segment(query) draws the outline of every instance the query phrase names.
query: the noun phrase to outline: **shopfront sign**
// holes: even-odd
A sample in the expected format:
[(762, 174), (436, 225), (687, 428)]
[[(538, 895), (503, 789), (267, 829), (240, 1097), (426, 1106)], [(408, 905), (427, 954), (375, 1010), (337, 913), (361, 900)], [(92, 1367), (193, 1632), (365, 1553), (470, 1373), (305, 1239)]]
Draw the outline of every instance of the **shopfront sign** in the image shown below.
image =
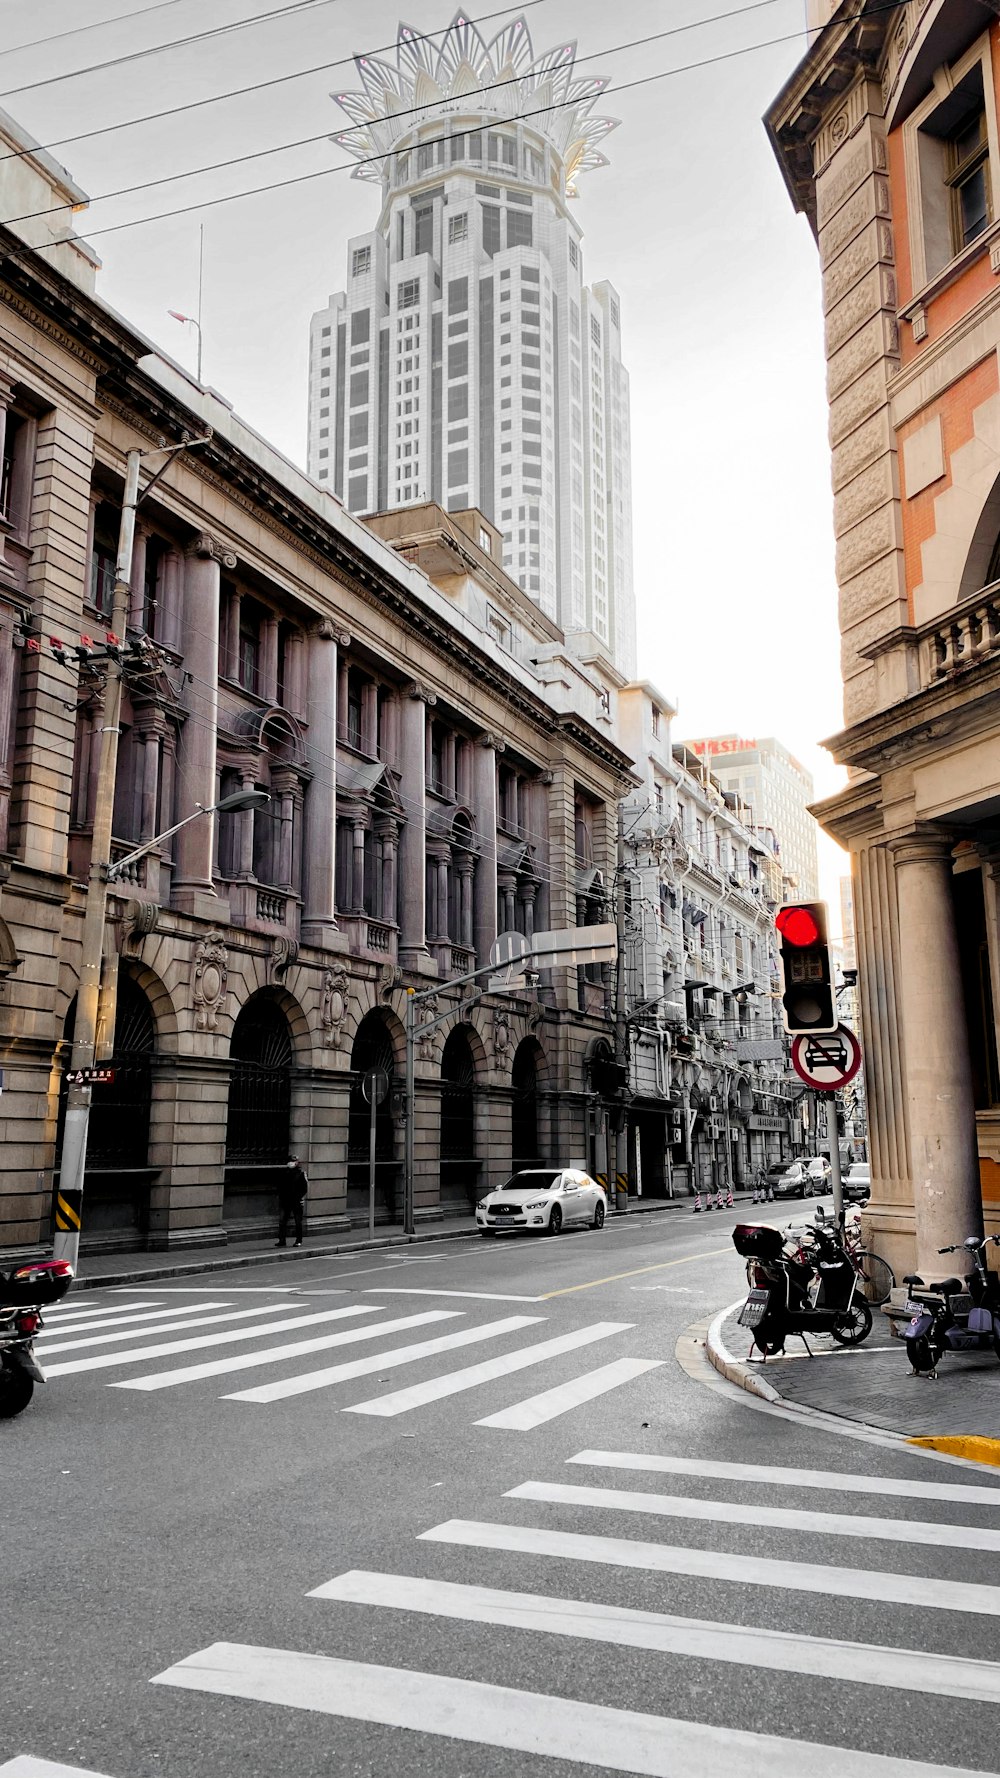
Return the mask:
[(748, 1117), (748, 1128), (752, 1131), (771, 1131), (783, 1133), (787, 1133), (788, 1127), (788, 1118), (772, 1114), (754, 1113)]

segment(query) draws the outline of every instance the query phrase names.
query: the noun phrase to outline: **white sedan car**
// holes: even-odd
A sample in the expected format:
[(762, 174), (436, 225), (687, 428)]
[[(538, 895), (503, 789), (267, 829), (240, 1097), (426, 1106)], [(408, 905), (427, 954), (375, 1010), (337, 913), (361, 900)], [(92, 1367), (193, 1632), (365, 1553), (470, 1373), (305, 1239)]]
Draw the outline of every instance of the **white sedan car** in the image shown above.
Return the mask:
[(505, 1229), (531, 1229), (557, 1235), (569, 1224), (586, 1224), (598, 1230), (605, 1224), (607, 1201), (604, 1190), (592, 1177), (578, 1169), (538, 1169), (516, 1172), (499, 1188), (483, 1197), (476, 1206), (476, 1219), (480, 1234), (485, 1237)]

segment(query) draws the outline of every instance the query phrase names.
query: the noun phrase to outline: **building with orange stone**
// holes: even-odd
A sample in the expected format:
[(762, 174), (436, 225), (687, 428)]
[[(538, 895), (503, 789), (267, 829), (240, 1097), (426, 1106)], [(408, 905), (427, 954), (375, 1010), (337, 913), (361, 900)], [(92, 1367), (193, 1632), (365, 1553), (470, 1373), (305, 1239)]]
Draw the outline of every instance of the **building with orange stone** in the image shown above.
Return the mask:
[(890, 8), (881, 0), (809, 0), (810, 46), (765, 120), (794, 204), (810, 219), (822, 265), (846, 727), (826, 744), (849, 771), (848, 788), (814, 808), (822, 824), (851, 854), (873, 1174), (868, 1233), (898, 1269), (938, 1267), (937, 1250), (980, 1228), (1000, 1232), (1000, 647), (1000, 18), (984, 0), (915, 0)]

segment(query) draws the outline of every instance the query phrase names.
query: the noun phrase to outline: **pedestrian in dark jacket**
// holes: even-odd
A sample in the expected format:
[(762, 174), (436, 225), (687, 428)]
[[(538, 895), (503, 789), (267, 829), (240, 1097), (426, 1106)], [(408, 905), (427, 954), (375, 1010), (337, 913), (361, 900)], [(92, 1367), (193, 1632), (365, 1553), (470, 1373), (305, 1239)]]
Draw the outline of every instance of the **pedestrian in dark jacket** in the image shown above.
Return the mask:
[(301, 1246), (303, 1237), (303, 1207), (308, 1188), (307, 1176), (298, 1156), (294, 1155), (288, 1159), (285, 1172), (278, 1185), (279, 1211), (278, 1247), (285, 1247), (287, 1243), (287, 1230), (289, 1218), (293, 1218), (295, 1235), (294, 1246)]

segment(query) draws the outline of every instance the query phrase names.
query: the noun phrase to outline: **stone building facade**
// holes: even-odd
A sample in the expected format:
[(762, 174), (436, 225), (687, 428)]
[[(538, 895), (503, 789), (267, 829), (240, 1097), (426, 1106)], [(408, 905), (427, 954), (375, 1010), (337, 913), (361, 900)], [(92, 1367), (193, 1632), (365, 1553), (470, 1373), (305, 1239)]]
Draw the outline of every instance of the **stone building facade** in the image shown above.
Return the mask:
[[(132, 575), (114, 845), (118, 859), (237, 788), (265, 789), (267, 807), (196, 821), (128, 866), (109, 894), (101, 1043), (115, 1079), (94, 1089), (84, 1220), (84, 1244), (175, 1246), (250, 1234), (270, 1225), (277, 1171), (294, 1151), (310, 1173), (309, 1228), (338, 1230), (368, 1216), (368, 1114), (359, 1082), (374, 1067), (391, 1078), (376, 1118), (377, 1218), (401, 1216), (405, 991), (434, 988), (444, 1020), (416, 1057), (416, 1215), (427, 1220), (462, 1211), (514, 1164), (589, 1160), (590, 1054), (608, 1029), (606, 981), (565, 969), (514, 995), (479, 995), (449, 984), (486, 961), (498, 932), (572, 926), (599, 908), (612, 865), (616, 800), (631, 778), (603, 688), (500, 566), (499, 535), (477, 514), (447, 514), (432, 506), (387, 516), (381, 537), (290, 464), (95, 298), (92, 256), (74, 267), (0, 229), (0, 431), (3, 466), (0, 536), (0, 1056), (5, 1152), (0, 1191), (0, 1250), (44, 1242), (59, 1168), (64, 1076), (72, 1032), (104, 686), (92, 649), (106, 637), (126, 452), (147, 451), (143, 483), (164, 463), (159, 448), (189, 438), (140, 505)], [(44, 189), (52, 190), (52, 165), (10, 126), (4, 139)]]
[(1000, 30), (993, 9), (962, 0), (885, 8), (863, 0), (815, 9), (820, 32), (768, 114), (769, 130), (794, 203), (808, 218), (821, 252), (846, 726), (828, 745), (849, 768), (850, 786), (815, 812), (851, 855), (873, 1183), (867, 1230), (898, 1270), (938, 1266), (937, 1249), (985, 1226), (1000, 1232), (1000, 1084), (997, 1061), (1000, 996), (1000, 456), (1000, 266), (998, 84)]
[(683, 1192), (749, 1184), (760, 1169), (794, 1156), (802, 1145), (803, 1125), (795, 1109), (803, 1091), (789, 1083), (777, 999), (773, 913), (782, 898), (782, 875), (774, 833), (754, 824), (754, 813), (712, 775), (705, 760), (671, 738), (672, 707), (650, 683), (633, 683), (618, 694), (619, 731), (641, 782), (625, 801), (624, 819), (627, 923), (627, 1005), (629, 1013), (633, 1166), (647, 1191)]

